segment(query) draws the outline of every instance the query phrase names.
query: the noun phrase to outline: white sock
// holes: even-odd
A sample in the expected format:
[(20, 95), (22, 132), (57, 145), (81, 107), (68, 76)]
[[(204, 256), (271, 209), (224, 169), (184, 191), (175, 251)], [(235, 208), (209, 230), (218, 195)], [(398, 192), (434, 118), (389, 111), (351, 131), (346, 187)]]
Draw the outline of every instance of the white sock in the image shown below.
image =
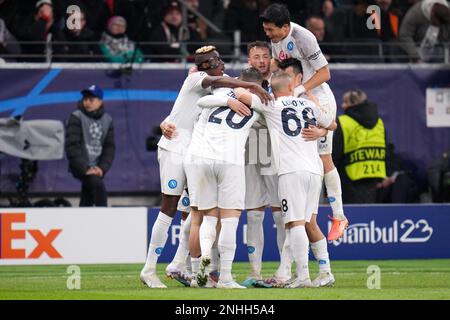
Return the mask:
[(339, 174), (336, 168), (334, 169), (325, 174), (324, 177), (325, 185), (327, 190), (328, 200), (332, 209), (333, 217), (340, 220), (345, 220), (344, 210), (343, 212), (342, 193), (341, 182)]
[(158, 258), (161, 254), (166, 242), (168, 235), (168, 230), (171, 224), (173, 219), (165, 214), (160, 211), (152, 229), (147, 258), (142, 273), (148, 273), (155, 272)]
[(264, 211), (249, 210), (251, 211), (247, 211), (247, 248), (249, 260), (252, 272), (252, 274), (256, 275), (260, 275), (261, 271), (262, 263), (262, 257), (264, 245), (264, 233), (263, 229)]
[(209, 267), (209, 272), (214, 271), (218, 271), (219, 269), (220, 262), (220, 258), (218, 246), (218, 240), (220, 236), (220, 232), (218, 237), (216, 234), (216, 240), (215, 240), (211, 249), (211, 263)]
[(311, 243), (311, 249), (315, 257), (318, 262), (319, 267), (319, 271), (320, 273), (327, 272), (331, 272), (331, 268), (330, 264), (329, 255), (327, 249), (327, 242), (325, 238), (323, 238), (323, 239), (313, 243)]
[(273, 218), (276, 226), (277, 238), (277, 244), (280, 256), (281, 257), (282, 252), (286, 236), (285, 226), (283, 217), (282, 216), (281, 211), (272, 211)]
[(232, 264), (234, 259), (236, 247), (236, 234), (239, 221), (239, 218), (235, 217), (221, 219), (222, 228), (219, 237), (218, 246), (220, 254), (221, 261), (220, 262), (220, 279), (224, 282), (228, 282), (233, 280), (231, 273), (232, 268)]
[(214, 242), (216, 238), (216, 229), (218, 218), (211, 216), (204, 216), (203, 221), (200, 227), (199, 234), (200, 245), (202, 256), (207, 256), (211, 257), (211, 250)]
[(291, 272), (292, 267), (293, 257), (292, 259), (290, 248), (290, 233), (288, 233), (285, 229), (285, 240), (280, 257), (280, 264), (275, 274), (276, 277), (279, 278), (286, 280), (290, 279), (292, 275), (292, 270)]
[(186, 256), (187, 258), (189, 252), (188, 245), (189, 239), (189, 235), (191, 219), (190, 214), (185, 221), (181, 220), (181, 225), (179, 239), (180, 239), (176, 253), (171, 263), (175, 264), (180, 267), (181, 267), (185, 266), (186, 260)]
[(186, 263), (185, 261), (186, 269), (186, 270), (188, 274), (192, 274), (192, 267), (191, 256), (188, 254), (186, 258)]
[(291, 253), (296, 263), (297, 271), (297, 277), (303, 280), (310, 278), (309, 273), (308, 258), (308, 254), (309, 242), (305, 228), (305, 226), (297, 226), (286, 231), (290, 233), (290, 243)]
[(193, 275), (197, 274), (199, 270), (200, 258), (201, 257), (193, 258), (195, 257), (191, 257), (190, 261), (191, 259), (192, 273)]

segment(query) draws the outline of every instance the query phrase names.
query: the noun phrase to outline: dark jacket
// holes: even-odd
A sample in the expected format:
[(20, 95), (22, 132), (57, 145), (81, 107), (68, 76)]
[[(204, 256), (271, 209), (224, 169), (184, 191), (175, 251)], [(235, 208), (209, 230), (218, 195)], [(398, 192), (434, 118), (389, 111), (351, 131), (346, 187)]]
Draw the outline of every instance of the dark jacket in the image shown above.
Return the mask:
[[(98, 56), (96, 59), (95, 55), (99, 55), (101, 54), (96, 41), (94, 32), (86, 27), (82, 29), (78, 35), (65, 27), (63, 30), (57, 32), (54, 36), (53, 41), (54, 61), (73, 62), (93, 62), (101, 60)], [(87, 57), (81, 57), (82, 55)], [(72, 42), (74, 43), (67, 43)]]
[[(345, 170), (343, 158), (344, 158), (344, 142), (343, 133), (339, 119), (337, 121), (338, 127), (333, 136), (333, 149), (332, 153), (333, 161), (340, 175), (342, 187), (342, 194), (344, 203), (376, 203), (376, 184), (381, 180), (376, 178), (367, 179), (363, 179), (356, 181), (351, 181), (347, 175)], [(364, 127), (370, 129), (374, 128), (379, 118), (377, 106), (373, 103), (367, 101), (351, 107), (345, 110), (344, 114), (345, 114), (351, 117)]]
[[(65, 147), (67, 158), (69, 162), (69, 169), (76, 178), (83, 177), (89, 168), (88, 163), (88, 156), (84, 144), (81, 121), (77, 117), (72, 114), (69, 118), (66, 125), (66, 136)], [(110, 168), (114, 159), (115, 151), (114, 131), (112, 122), (111, 124), (104, 141), (102, 153), (98, 162), (98, 166), (102, 169), (104, 176)], [(103, 105), (97, 110), (93, 112), (87, 112), (79, 101), (78, 108), (87, 116), (94, 119), (100, 119), (105, 113)]]

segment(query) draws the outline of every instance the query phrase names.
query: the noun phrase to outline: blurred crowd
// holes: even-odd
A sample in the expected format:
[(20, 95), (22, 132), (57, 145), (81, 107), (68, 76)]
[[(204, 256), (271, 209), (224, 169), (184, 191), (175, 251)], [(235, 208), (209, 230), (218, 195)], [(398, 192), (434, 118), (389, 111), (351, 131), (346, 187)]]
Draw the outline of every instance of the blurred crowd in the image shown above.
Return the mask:
[[(225, 57), (233, 54), (233, 39), (235, 30), (241, 30), (242, 54), (245, 55), (246, 43), (258, 40), (267, 40), (262, 28), (259, 16), (265, 8), (273, 2), (280, 2), (286, 4), (292, 16), (293, 21), (307, 28), (316, 36), (323, 51), (331, 62), (431, 62), (443, 56), (444, 45), (450, 43), (450, 12), (448, 2), (444, 0), (312, 0), (305, 1), (291, 0), (278, 1), (264, 0), (185, 0), (187, 4), (220, 29), (216, 31), (207, 21), (190, 11), (183, 17), (182, 3), (175, 1), (167, 0), (0, 0), (0, 58), (11, 61), (45, 61), (47, 53), (51, 52), (53, 61), (65, 62), (98, 61), (127, 63), (132, 61), (171, 62), (180, 61), (180, 55), (188, 55), (204, 43), (214, 43)], [(371, 17), (367, 12), (371, 4), (377, 6)], [(74, 13), (71, 5), (76, 5), (82, 11)], [(372, 28), (369, 24), (378, 24), (380, 28)]]

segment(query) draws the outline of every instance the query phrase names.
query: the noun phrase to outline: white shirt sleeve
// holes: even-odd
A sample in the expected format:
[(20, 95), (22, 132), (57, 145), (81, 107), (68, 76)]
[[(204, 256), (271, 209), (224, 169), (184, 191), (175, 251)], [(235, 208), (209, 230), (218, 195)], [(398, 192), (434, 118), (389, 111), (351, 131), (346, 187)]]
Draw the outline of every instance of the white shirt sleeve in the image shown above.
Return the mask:
[(301, 49), (303, 54), (305, 58), (311, 65), (316, 71), (322, 68), (328, 64), (328, 63), (320, 48), (316, 38), (311, 32), (306, 32), (302, 35), (304, 36), (301, 40), (297, 40), (296, 46)]
[(228, 100), (230, 97), (223, 95), (216, 95), (212, 94), (214, 95), (208, 95), (203, 97), (199, 99), (197, 103), (199, 107), (204, 108), (211, 108), (218, 107), (227, 106)]
[(203, 88), (202, 83), (204, 79), (208, 76), (208, 74), (204, 72), (196, 72), (189, 75), (189, 81), (190, 81), (192, 85), (191, 89), (194, 90), (206, 90), (206, 88)]
[(251, 108), (258, 112), (263, 113), (267, 110), (267, 106), (263, 103), (259, 97), (254, 94), (252, 94), (252, 99)]

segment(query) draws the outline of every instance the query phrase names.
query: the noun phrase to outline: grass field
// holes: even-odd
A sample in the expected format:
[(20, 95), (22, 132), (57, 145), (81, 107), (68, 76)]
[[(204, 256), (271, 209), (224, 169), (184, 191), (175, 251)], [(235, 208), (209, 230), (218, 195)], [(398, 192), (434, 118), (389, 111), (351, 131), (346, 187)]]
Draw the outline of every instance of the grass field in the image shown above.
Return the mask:
[[(159, 264), (158, 269), (164, 283), (168, 285), (169, 289), (148, 289), (137, 280), (142, 265), (81, 265), (81, 290), (68, 290), (66, 284), (68, 275), (66, 266), (0, 266), (0, 299), (148, 299), (190, 300), (199, 299), (247, 299), (251, 300), (298, 299), (450, 299), (450, 260), (401, 260), (397, 261), (336, 261), (331, 264), (337, 282), (333, 288), (284, 289), (250, 289), (240, 290), (194, 289), (184, 287), (176, 281), (163, 277), (164, 264)], [(370, 265), (377, 265), (381, 270), (381, 289), (368, 290), (366, 284), (369, 276), (366, 269)], [(238, 281), (244, 280), (249, 268), (248, 263), (235, 263), (233, 271)], [(266, 262), (263, 267), (265, 277), (272, 275), (278, 263)], [(312, 279), (317, 271), (316, 263), (310, 262), (310, 268)]]

